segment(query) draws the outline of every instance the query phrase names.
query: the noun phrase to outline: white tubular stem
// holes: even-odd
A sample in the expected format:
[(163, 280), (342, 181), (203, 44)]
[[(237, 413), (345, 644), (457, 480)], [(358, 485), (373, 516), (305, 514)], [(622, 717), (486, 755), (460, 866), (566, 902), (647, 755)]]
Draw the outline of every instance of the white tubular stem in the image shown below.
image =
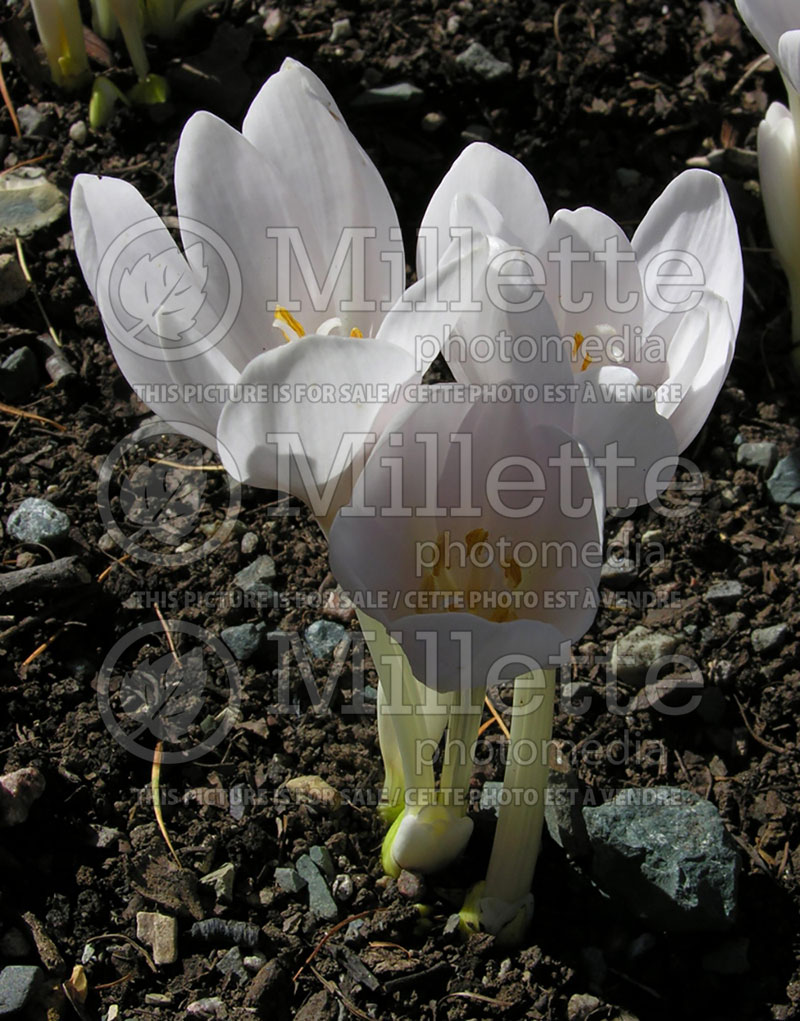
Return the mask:
[[(551, 737), (554, 707), (555, 670), (537, 670), (515, 679), (512, 721), (507, 765), (505, 772), (502, 801), (483, 896), (515, 904), (529, 893), (540, 848), (544, 813), (544, 797), (548, 779), (547, 746)], [(533, 789), (538, 794), (533, 804), (530, 793)], [(535, 760), (530, 762), (535, 748)]]
[(440, 803), (450, 805), (459, 810), (459, 814), (466, 814), (468, 806), (466, 797), (474, 765), (474, 752), (480, 726), (483, 705), (486, 691), (485, 687), (472, 689), (463, 695), (452, 707), (448, 725), (443, 764), (440, 780)]
[(143, 35), (144, 27), (138, 0), (109, 0), (120, 27), (124, 41), (137, 77), (140, 81), (146, 78), (149, 73), (149, 63), (146, 55)]

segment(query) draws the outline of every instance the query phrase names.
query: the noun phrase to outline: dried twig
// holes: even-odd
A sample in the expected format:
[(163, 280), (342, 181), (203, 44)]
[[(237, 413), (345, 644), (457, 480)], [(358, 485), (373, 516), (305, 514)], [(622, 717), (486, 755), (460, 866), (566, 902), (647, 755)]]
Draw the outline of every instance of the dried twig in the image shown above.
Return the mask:
[(0, 94), (9, 113), (15, 133), (17, 138), (21, 138), (22, 134), (14, 106), (8, 91), (1, 65), (0, 66)]
[(38, 292), (27, 265), (21, 243), (20, 238), (16, 236), (15, 241), (18, 260), (24, 276), (30, 287), (43, 318), (47, 327), (48, 332), (59, 349), (62, 345), (59, 337), (53, 326), (39, 297)]
[(733, 693), (733, 698), (737, 705), (746, 728), (751, 737), (764, 747), (778, 754), (791, 754), (793, 750), (783, 746), (778, 745), (762, 737), (754, 730), (746, 716), (744, 708), (737, 696)]
[(0, 402), (0, 413), (8, 414), (17, 417), (30, 419), (53, 427), (62, 432), (66, 432), (68, 428), (53, 420), (39, 415), (35, 413), (4, 404)]

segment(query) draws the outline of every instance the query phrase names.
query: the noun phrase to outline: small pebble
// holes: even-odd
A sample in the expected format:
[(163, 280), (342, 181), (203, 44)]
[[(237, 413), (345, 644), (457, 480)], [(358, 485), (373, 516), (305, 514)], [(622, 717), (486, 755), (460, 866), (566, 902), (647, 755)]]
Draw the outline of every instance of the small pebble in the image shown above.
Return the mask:
[(488, 82), (497, 82), (509, 77), (512, 73), (513, 69), (509, 63), (498, 60), (492, 53), (479, 43), (473, 42), (466, 50), (456, 57), (456, 63), (476, 77)]
[(257, 954), (251, 954), (244, 957), (243, 960), (244, 967), (251, 973), (257, 973), (264, 965), (268, 961), (265, 955), (259, 953)]
[(189, 1003), (186, 1008), (186, 1016), (203, 1019), (224, 1016), (225, 1010), (223, 1001), (218, 997), (207, 997)]
[(82, 120), (78, 120), (71, 125), (69, 129), (69, 137), (76, 145), (83, 146), (88, 138), (88, 131), (86, 123)]
[(278, 8), (272, 8), (267, 11), (263, 25), (264, 31), (268, 38), (276, 39), (285, 33), (289, 26), (289, 22), (286, 16), (282, 10)]
[(568, 1021), (586, 1021), (590, 1014), (600, 1006), (600, 1000), (593, 995), (576, 993), (571, 996), (567, 1006), (567, 1017)]
[(414, 902), (418, 902), (424, 898), (426, 891), (426, 885), (422, 876), (403, 869), (397, 879), (397, 890), (399, 895), (408, 900)]
[(159, 1007), (164, 1006), (171, 1006), (173, 1002), (172, 997), (168, 994), (167, 994), (153, 992), (145, 994), (145, 1001), (146, 1005)]
[(5, 826), (18, 825), (26, 820), (32, 805), (41, 796), (45, 789), (45, 778), (36, 767), (30, 766), (0, 776), (0, 825)]
[(793, 507), (800, 507), (800, 451), (796, 450), (780, 460), (766, 483), (771, 499), (778, 505), (785, 503)]
[(309, 897), (309, 909), (317, 918), (328, 921), (336, 919), (338, 915), (338, 909), (322, 873), (309, 855), (301, 855), (296, 864), (297, 870), (306, 881), (308, 885)]
[(217, 962), (216, 967), (222, 974), (235, 976), (241, 983), (249, 981), (249, 975), (245, 967), (241, 951), (238, 946), (232, 948), (223, 955)]
[(276, 883), (282, 891), (293, 894), (299, 892), (307, 886), (306, 882), (294, 868), (282, 867), (276, 868), (274, 877)]
[(353, 32), (349, 18), (335, 20), (332, 24), (332, 29), (329, 41), (334, 44), (343, 42), (351, 38)]
[(7, 523), (8, 534), (18, 542), (39, 543), (46, 545), (50, 543), (57, 544), (67, 538), (71, 524), (68, 516), (48, 501), (38, 498), (26, 498), (9, 517)]
[(210, 886), (214, 889), (217, 900), (223, 903), (231, 903), (233, 896), (233, 890), (235, 878), (235, 866), (231, 863), (227, 863), (203, 877), (200, 882), (205, 885)]
[(137, 938), (144, 943), (152, 948), (154, 964), (158, 965), (175, 963), (178, 956), (177, 933), (177, 919), (157, 912), (138, 912), (136, 916), (137, 930)]
[(751, 635), (751, 641), (754, 651), (761, 653), (775, 651), (783, 645), (790, 635), (790, 630), (786, 624), (779, 624), (770, 627), (754, 630)]
[(424, 132), (432, 134), (438, 131), (443, 127), (447, 120), (444, 114), (437, 112), (429, 112), (422, 118), (421, 127)]
[(248, 532), (241, 538), (241, 552), (245, 555), (249, 555), (255, 552), (258, 546), (259, 540), (259, 536), (253, 532)]
[(705, 598), (708, 603), (715, 607), (727, 607), (736, 603), (741, 597), (743, 593), (743, 589), (740, 582), (732, 580), (726, 580), (712, 585), (705, 593)]
[(777, 447), (774, 443), (764, 442), (746, 443), (741, 444), (737, 450), (737, 463), (747, 467), (758, 468), (767, 473), (771, 472), (777, 461)]
[(340, 874), (336, 876), (332, 885), (332, 893), (335, 900), (339, 903), (346, 903), (353, 898), (354, 888), (352, 880), (347, 874)]

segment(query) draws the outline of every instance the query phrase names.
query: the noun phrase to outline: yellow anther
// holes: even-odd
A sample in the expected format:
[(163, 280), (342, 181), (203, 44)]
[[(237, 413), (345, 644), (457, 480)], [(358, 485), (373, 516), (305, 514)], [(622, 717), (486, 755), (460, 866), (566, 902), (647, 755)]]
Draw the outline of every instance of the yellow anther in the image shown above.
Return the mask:
[[(274, 324), (280, 328), (280, 323), (284, 323), (299, 337), (305, 336), (305, 331), (297, 319), (286, 309), (280, 305), (276, 305), (275, 312), (275, 320)], [(286, 338), (287, 342), (292, 339), (283, 329), (282, 331)]]
[(580, 332), (576, 332), (574, 336), (574, 348), (573, 355), (577, 355), (583, 342), (585, 338)]
[(581, 367), (582, 372), (586, 370), (592, 362), (593, 360), (589, 355), (585, 355)]
[(361, 330), (357, 327), (353, 327), (350, 332), (349, 336), (352, 338), (359, 338), (363, 339), (363, 334)]
[(507, 581), (511, 583), (513, 588), (516, 588), (521, 584), (522, 576), (520, 565), (514, 559), (502, 563), (504, 574)]
[(481, 528), (477, 528), (467, 533), (465, 539), (467, 550), (467, 555), (470, 555), (476, 544), (485, 542), (488, 538), (488, 531)]

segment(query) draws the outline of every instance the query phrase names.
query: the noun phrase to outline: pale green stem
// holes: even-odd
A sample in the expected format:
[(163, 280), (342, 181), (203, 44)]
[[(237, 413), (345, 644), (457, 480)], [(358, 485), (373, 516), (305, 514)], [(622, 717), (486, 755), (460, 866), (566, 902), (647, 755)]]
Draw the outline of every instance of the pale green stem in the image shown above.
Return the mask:
[(116, 37), (119, 27), (117, 20), (110, 3), (109, 0), (91, 0), (91, 4), (93, 12), (93, 28), (103, 39), (112, 40)]
[(440, 780), (440, 803), (453, 806), (461, 815), (465, 815), (468, 807), (466, 796), (474, 766), (474, 753), (479, 731), (486, 689), (483, 685), (466, 693), (452, 708), (448, 725), (443, 764)]
[(143, 34), (143, 21), (139, 4), (139, 0), (110, 0), (115, 15), (119, 23), (128, 53), (137, 76), (140, 81), (145, 79), (149, 72), (149, 63), (146, 55)]
[(555, 670), (532, 671), (516, 679), (508, 756), (503, 787), (503, 794), (483, 897), (496, 899), (514, 905), (528, 895), (540, 849), (548, 774), (547, 746), (551, 737), (554, 707)]
[(83, 35), (83, 27), (77, 0), (31, 0), (37, 30), (45, 52), (54, 82), (63, 87), (77, 87), (88, 78), (89, 71)]

